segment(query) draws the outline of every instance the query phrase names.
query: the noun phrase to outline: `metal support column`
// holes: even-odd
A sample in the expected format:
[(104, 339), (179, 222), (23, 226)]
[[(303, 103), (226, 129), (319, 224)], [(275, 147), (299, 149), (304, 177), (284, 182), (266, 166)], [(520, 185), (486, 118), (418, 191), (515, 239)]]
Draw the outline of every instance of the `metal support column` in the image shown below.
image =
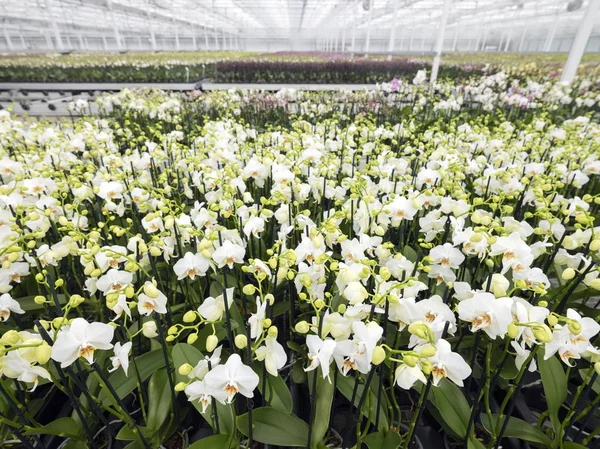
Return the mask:
[(559, 17), (558, 10), (556, 14), (555, 20), (552, 27), (549, 32), (545, 42), (544, 48), (544, 52), (550, 52), (558, 27), (559, 21)]
[(435, 50), (435, 55), (432, 67), (432, 70), (430, 79), (430, 83), (435, 82), (437, 78), (443, 45), (444, 41), (447, 22), (450, 9), (450, 0), (445, 0), (443, 7), (441, 21), (436, 43)]
[(7, 45), (9, 51), (14, 51), (14, 47), (10, 36), (6, 27), (3, 28), (4, 35)]
[(579, 27), (561, 76), (561, 82), (567, 83), (571, 83), (575, 75), (583, 54), (587, 45), (594, 23), (600, 4), (600, 0), (590, 0), (585, 14)]
[(369, 8), (368, 15), (367, 32), (365, 46), (365, 58), (367, 58), (369, 54), (370, 41), (371, 33), (372, 13), (373, 9), (373, 0), (369, 0)]
[(520, 52), (522, 51), (524, 44), (527, 31), (527, 28), (525, 27), (522, 32), (518, 47), (517, 51)]
[(393, 10), (392, 21), (389, 39), (388, 48), (388, 54), (387, 59), (390, 60), (392, 59), (392, 52), (394, 48), (397, 17), (397, 12), (399, 8), (394, 4), (392, 4)]

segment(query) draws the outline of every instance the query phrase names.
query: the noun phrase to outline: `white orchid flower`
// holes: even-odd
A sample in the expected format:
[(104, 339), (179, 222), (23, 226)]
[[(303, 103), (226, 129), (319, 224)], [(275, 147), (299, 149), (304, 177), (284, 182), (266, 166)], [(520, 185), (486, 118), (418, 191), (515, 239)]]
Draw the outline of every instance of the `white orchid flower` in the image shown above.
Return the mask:
[(127, 377), (128, 372), (129, 362), (129, 354), (131, 350), (132, 346), (132, 342), (126, 342), (122, 346), (120, 342), (116, 342), (114, 346), (114, 353), (115, 355), (110, 358), (113, 367), (107, 372), (111, 372), (116, 371), (121, 366)]
[(287, 360), (287, 356), (283, 347), (277, 340), (275, 337), (269, 337), (265, 339), (264, 345), (256, 349), (255, 353), (257, 361), (264, 361), (267, 372), (273, 376), (277, 376), (279, 371), (285, 364)]
[(308, 348), (308, 357), (311, 363), (308, 367), (303, 369), (307, 372), (315, 369), (320, 366), (324, 380), (326, 377), (330, 382), (329, 370), (330, 372), (330, 365), (333, 358), (333, 353), (336, 346), (336, 342), (330, 338), (326, 338), (323, 340), (316, 335), (310, 335), (306, 336), (306, 341)]
[(56, 340), (52, 348), (51, 358), (56, 361), (61, 363), (62, 368), (68, 367), (80, 357), (85, 358), (90, 364), (94, 362), (94, 353), (96, 349), (105, 350), (111, 349), (113, 346), (111, 342), (114, 335), (114, 328), (110, 325), (98, 322), (88, 323), (84, 318), (74, 318), (70, 325), (62, 328), (59, 332)]
[(219, 365), (206, 374), (204, 381), (211, 395), (216, 399), (222, 403), (231, 403), (233, 399), (238, 392), (248, 398), (252, 398), (254, 394), (254, 390), (258, 386), (259, 378), (257, 374), (249, 367), (243, 364), (239, 355), (233, 353), (224, 365)]
[(9, 293), (5, 293), (0, 296), (0, 318), (2, 318), (2, 321), (7, 321), (10, 316), (11, 312), (18, 314), (24, 314), (25, 312), (21, 307), (19, 303), (15, 300), (12, 297)]

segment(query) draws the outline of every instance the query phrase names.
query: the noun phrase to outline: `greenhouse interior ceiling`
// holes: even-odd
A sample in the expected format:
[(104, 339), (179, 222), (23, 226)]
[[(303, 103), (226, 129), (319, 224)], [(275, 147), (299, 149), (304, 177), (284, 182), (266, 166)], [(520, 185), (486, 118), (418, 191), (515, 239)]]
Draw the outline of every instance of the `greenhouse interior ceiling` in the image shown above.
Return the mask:
[[(8, 52), (87, 51), (166, 51), (227, 50), (264, 51), (313, 51), (429, 54), (433, 53), (439, 28), (446, 9), (447, 27), (443, 43), (443, 51), (534, 52), (568, 52), (589, 4), (588, 0), (260, 0), (5, 0), (0, 3), (3, 33), (0, 37), (0, 51)], [(586, 51), (600, 52), (600, 17), (596, 17)]]

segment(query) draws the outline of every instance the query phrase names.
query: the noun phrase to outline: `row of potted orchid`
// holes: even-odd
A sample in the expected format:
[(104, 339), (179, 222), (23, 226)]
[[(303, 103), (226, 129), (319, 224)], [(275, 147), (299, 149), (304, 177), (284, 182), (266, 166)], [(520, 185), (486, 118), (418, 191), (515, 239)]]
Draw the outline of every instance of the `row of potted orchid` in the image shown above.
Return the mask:
[[(572, 86), (508, 82), (502, 73), (464, 83), (427, 85), (423, 74), (360, 93), (246, 92), (172, 94), (155, 90), (127, 91), (99, 98), (100, 115), (88, 116), (84, 102), (73, 103), (71, 119), (55, 123), (25, 119), (0, 111), (0, 411), (0, 437), (6, 447), (47, 448), (259, 448), (263, 447), (342, 448), (498, 447), (575, 449), (599, 445), (600, 353), (598, 346), (600, 229), (595, 221), (600, 205), (600, 128), (595, 121), (596, 105), (576, 102), (591, 90), (582, 79)], [(530, 98), (526, 105), (506, 99), (518, 94)], [(460, 107), (435, 107), (453, 97)]]
[[(386, 81), (394, 77), (413, 77), (417, 71), (431, 66), (432, 60), (431, 56), (395, 56), (389, 60), (385, 55), (372, 55), (367, 58), (364, 54), (305, 52), (258, 53), (237, 51), (205, 52), (129, 52), (120, 54), (100, 53), (82, 53), (31, 55), (13, 55), (0, 58), (0, 81), (9, 82), (147, 82), (190, 83), (209, 78), (216, 82), (273, 83), (368, 83), (372, 84)], [(513, 78), (525, 79), (530, 78), (537, 82), (553, 80), (558, 76), (566, 60), (566, 54), (560, 54), (450, 53), (443, 56), (438, 78), (464, 82), (484, 74), (490, 75), (502, 70)], [(589, 79), (596, 79), (598, 75), (598, 55), (590, 54), (584, 58), (578, 72)]]

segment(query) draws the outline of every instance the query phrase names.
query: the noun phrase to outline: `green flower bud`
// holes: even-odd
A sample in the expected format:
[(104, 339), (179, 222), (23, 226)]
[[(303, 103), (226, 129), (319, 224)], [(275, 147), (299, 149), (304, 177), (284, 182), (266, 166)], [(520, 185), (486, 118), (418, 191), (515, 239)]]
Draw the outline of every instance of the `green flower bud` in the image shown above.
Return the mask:
[(248, 341), (246, 335), (242, 334), (238, 334), (235, 338), (235, 346), (239, 349), (243, 349), (247, 347)]
[[(186, 341), (187, 341), (187, 344), (191, 344), (190, 345), (196, 342), (198, 338), (198, 334), (194, 333), (190, 333), (192, 334), (189, 334)], [(210, 350), (211, 353), (214, 348)], [(207, 340), (207, 345), (208, 345), (208, 338)], [(207, 350), (208, 350), (208, 346), (207, 346)], [(215, 338), (216, 340), (216, 335)], [(218, 344), (218, 339), (217, 342)], [(216, 344), (215, 345), (216, 347)]]
[(146, 283), (144, 286), (144, 292), (148, 297), (152, 298), (156, 298), (159, 296), (159, 292), (155, 285), (151, 283)]
[(179, 382), (179, 383), (175, 385), (174, 390), (178, 392), (184, 391), (186, 386), (186, 383), (183, 382)]
[(182, 376), (187, 376), (193, 369), (192, 365), (186, 363), (182, 365), (181, 365), (178, 370), (179, 374), (184, 375)]
[(418, 357), (417, 357), (413, 355), (407, 354), (408, 355), (404, 355), (403, 359), (404, 363), (410, 367), (415, 367), (419, 361)]
[(391, 276), (391, 274), (390, 270), (386, 267), (382, 267), (379, 273), (381, 278), (385, 281), (389, 280)]
[(574, 278), (576, 274), (575, 270), (572, 268), (568, 268), (564, 270), (561, 276), (563, 280), (570, 280)]
[(547, 343), (551, 341), (552, 341), (553, 337), (551, 330), (545, 325), (541, 325), (533, 328), (533, 333), (535, 338), (542, 343)]
[(511, 339), (513, 339), (517, 337), (519, 333), (519, 329), (518, 328), (514, 323), (510, 323), (508, 326), (508, 334)]
[(305, 321), (299, 321), (295, 326), (295, 331), (301, 334), (305, 334), (309, 331), (310, 327), (309, 323)]
[(582, 327), (580, 323), (576, 321), (572, 321), (568, 323), (568, 328), (570, 332), (574, 335), (577, 335), (581, 333)]
[(278, 334), (278, 328), (274, 326), (270, 326), (268, 330), (268, 336), (272, 338), (276, 338)]
[(255, 286), (251, 284), (248, 284), (243, 287), (243, 293), (247, 295), (253, 295), (256, 290)]
[[(218, 343), (218, 339), (216, 335), (211, 335), (207, 337), (206, 342), (206, 350), (209, 352), (213, 352), (216, 347)], [(196, 334), (192, 334), (190, 335), (194, 335)]]
[(191, 311), (191, 310), (185, 313), (183, 317), (183, 321), (186, 323), (192, 323), (196, 320), (197, 316), (197, 314), (195, 311)]
[(420, 321), (415, 321), (409, 325), (408, 329), (409, 333), (413, 334), (422, 339), (427, 339), (428, 334), (429, 332), (429, 328), (424, 322)]
[(425, 346), (420, 350), (419, 355), (422, 357), (427, 358), (432, 357), (437, 353), (437, 349), (433, 346)]
[(374, 365), (378, 365), (382, 363), (385, 359), (386, 355), (386, 353), (383, 347), (381, 346), (376, 346), (374, 349), (372, 357), (372, 362)]

